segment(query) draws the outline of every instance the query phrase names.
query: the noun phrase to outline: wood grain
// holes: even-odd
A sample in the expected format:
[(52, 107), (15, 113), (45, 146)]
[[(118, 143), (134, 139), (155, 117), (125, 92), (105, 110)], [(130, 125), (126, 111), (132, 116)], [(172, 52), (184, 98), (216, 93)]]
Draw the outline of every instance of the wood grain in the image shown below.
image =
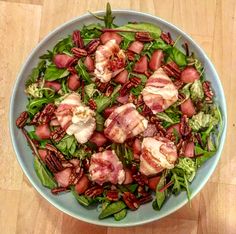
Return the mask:
[(236, 68), (236, 0), (210, 0), (206, 1), (188, 0), (168, 0), (164, 1), (148, 0), (125, 0), (111, 0), (110, 2), (113, 8), (122, 9), (131, 9), (145, 12), (156, 15), (174, 24), (192, 36), (206, 52), (215, 65), (220, 76), (226, 94), (228, 109), (228, 119), (229, 125), (226, 144), (219, 165), (207, 185), (192, 201), (192, 208), (187, 205), (169, 216), (153, 223), (131, 228), (109, 228), (92, 225), (79, 221), (59, 211), (42, 198), (23, 175), (12, 148), (8, 130), (8, 117), (10, 94), (18, 71), (29, 52), (37, 43), (41, 39), (51, 31), (62, 23), (86, 12), (104, 9), (107, 0), (9, 0), (0, 2), (0, 37), (1, 45), (0, 68), (1, 73), (0, 80), (0, 121), (1, 125), (0, 138), (0, 199), (2, 203), (0, 211), (0, 232), (6, 234), (17, 233), (21, 234), (42, 233), (49, 234), (54, 233), (113, 234), (124, 233), (147, 234), (170, 233), (189, 233), (200, 234), (217, 233), (221, 234), (236, 233), (236, 207), (235, 203), (236, 191), (236, 159), (233, 145), (236, 139), (236, 104), (234, 100), (236, 93), (236, 84), (235, 80)]

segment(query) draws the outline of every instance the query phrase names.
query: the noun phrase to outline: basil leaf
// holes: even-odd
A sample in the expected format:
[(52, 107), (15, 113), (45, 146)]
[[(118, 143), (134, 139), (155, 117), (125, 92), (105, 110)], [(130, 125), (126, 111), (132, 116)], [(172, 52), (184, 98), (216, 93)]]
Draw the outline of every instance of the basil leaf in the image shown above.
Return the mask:
[(52, 175), (47, 168), (43, 165), (42, 164), (36, 156), (34, 159), (34, 166), (36, 173), (42, 184), (44, 186), (50, 189), (56, 188), (57, 184), (53, 178)]
[(85, 66), (81, 60), (79, 60), (78, 63), (75, 68), (76, 69), (78, 73), (82, 78), (85, 82), (86, 84), (90, 84), (92, 82), (89, 74), (87, 71)]
[(126, 206), (124, 202), (122, 201), (119, 201), (109, 204), (104, 210), (103, 209), (99, 216), (99, 219), (103, 219), (109, 216), (119, 212), (119, 211), (123, 210)]
[(200, 155), (202, 156), (198, 156), (196, 159), (196, 163), (197, 167), (199, 167), (205, 163), (205, 161), (206, 161), (214, 155), (215, 155), (216, 151), (210, 151), (210, 152), (205, 150), (198, 146), (195, 146), (195, 155)]
[(102, 132), (104, 128), (104, 124), (105, 120), (100, 114), (96, 113), (96, 131)]
[(59, 69), (54, 65), (49, 65), (46, 70), (45, 72), (44, 79), (50, 81), (52, 81), (63, 78), (69, 75), (69, 71), (66, 69)]

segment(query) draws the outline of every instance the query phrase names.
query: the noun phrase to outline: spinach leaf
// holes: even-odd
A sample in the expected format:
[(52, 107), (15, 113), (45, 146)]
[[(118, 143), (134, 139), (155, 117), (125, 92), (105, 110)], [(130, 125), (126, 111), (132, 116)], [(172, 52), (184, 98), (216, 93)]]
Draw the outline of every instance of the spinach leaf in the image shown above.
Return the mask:
[(102, 132), (104, 128), (104, 124), (105, 120), (102, 116), (103, 115), (99, 115), (101, 114), (96, 113), (96, 131)]
[(71, 55), (71, 50), (73, 47), (73, 43), (71, 35), (61, 40), (54, 46), (53, 50), (53, 54), (65, 53), (69, 55)]
[(129, 73), (129, 76), (136, 77), (140, 78), (141, 79), (141, 83), (136, 87), (134, 87), (131, 89), (131, 93), (135, 95), (136, 97), (140, 95), (140, 94), (144, 88), (145, 84), (147, 80), (147, 77), (145, 75), (133, 73)]
[(103, 210), (102, 211), (99, 216), (99, 219), (103, 219), (107, 217), (116, 213), (117, 213), (125, 208), (126, 208), (126, 206), (124, 202), (122, 201), (116, 201), (118, 202), (114, 202), (110, 204)]
[(119, 212), (114, 214), (114, 219), (117, 221), (119, 221), (125, 218), (127, 214), (127, 209), (124, 209), (120, 211)]
[(202, 156), (198, 156), (196, 159), (196, 166), (199, 167), (204, 164), (205, 160), (206, 161), (214, 155), (215, 155), (216, 151), (210, 151), (210, 152), (205, 150), (198, 146), (195, 146), (195, 155), (200, 155)]
[(52, 81), (63, 78), (69, 75), (69, 71), (66, 69), (59, 69), (54, 65), (49, 65), (46, 70), (45, 72), (44, 79), (50, 81)]
[(82, 78), (85, 82), (86, 84), (90, 84), (92, 82), (89, 74), (87, 71), (85, 66), (81, 60), (79, 60), (78, 63), (75, 68), (76, 69), (78, 73)]
[(77, 202), (83, 206), (87, 207), (93, 203), (94, 203), (94, 200), (91, 198), (84, 195), (78, 195), (78, 194), (75, 190), (74, 186), (70, 188), (72, 189), (71, 190), (73, 195), (77, 201)]
[(54, 56), (53, 52), (49, 50), (47, 50), (47, 53), (40, 56), (39, 58), (45, 60), (52, 61), (53, 60), (53, 56)]
[(129, 148), (124, 145), (126, 144), (118, 144), (114, 143), (111, 145), (112, 151), (113, 149), (121, 161), (124, 165), (130, 165), (132, 163), (133, 157), (133, 151)]
[(179, 121), (179, 118), (174, 118), (177, 116), (174, 116), (173, 120), (172, 117), (168, 116), (169, 115), (164, 112), (160, 112), (155, 115), (159, 118), (157, 119), (164, 120), (166, 122), (167, 122), (171, 125), (178, 123), (179, 123), (180, 119)]
[(54, 188), (58, 185), (57, 184), (53, 178), (53, 177), (49, 170), (41, 163), (37, 157), (35, 157), (34, 160), (34, 166), (36, 173), (42, 184), (44, 186), (50, 189)]
[(161, 189), (165, 186), (166, 180), (166, 173), (163, 173), (159, 182), (157, 185), (156, 190), (156, 199), (157, 209), (160, 210), (166, 199), (166, 190), (162, 192), (158, 191)]
[(102, 26), (99, 24), (91, 24), (87, 25), (84, 25), (81, 31), (80, 31), (85, 45), (89, 43), (92, 39), (99, 38), (102, 32), (101, 33)]
[(175, 47), (171, 47), (165, 50), (165, 51), (174, 62), (176, 62), (177, 65), (182, 66), (186, 66), (187, 64), (186, 56), (181, 51)]
[(153, 50), (151, 51), (159, 49), (163, 50), (167, 50), (167, 49), (171, 48), (171, 46), (167, 44), (160, 38), (159, 38), (155, 40), (154, 40), (151, 45), (149, 49), (149, 50)]

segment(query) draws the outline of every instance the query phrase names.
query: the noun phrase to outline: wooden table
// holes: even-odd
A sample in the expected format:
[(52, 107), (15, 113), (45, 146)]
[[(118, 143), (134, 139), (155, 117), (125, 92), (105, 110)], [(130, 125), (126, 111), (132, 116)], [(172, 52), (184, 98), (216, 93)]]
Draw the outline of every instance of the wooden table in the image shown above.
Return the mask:
[(11, 233), (29, 234), (36, 233), (44, 234), (61, 233), (78, 233), (89, 234), (94, 233), (98, 234), (139, 233), (146, 234), (155, 233), (220, 233), (236, 233), (236, 157), (234, 148), (236, 137), (235, 119), (236, 115), (236, 103), (234, 99), (236, 95), (236, 84), (235, 80), (236, 70), (236, 4), (235, 0), (130, 0), (110, 0), (113, 9), (132, 9), (149, 13), (163, 18), (176, 25), (192, 36), (205, 50), (217, 68), (222, 81), (227, 99), (229, 120), (227, 140), (220, 162), (213, 176), (201, 192), (194, 198), (191, 208), (187, 205), (175, 213), (159, 221), (138, 227), (118, 229), (94, 226), (77, 220), (59, 211), (43, 199), (34, 189), (23, 174), (17, 161), (11, 145), (8, 127), (8, 117), (10, 93), (20, 67), (24, 62), (29, 53), (45, 35), (60, 24), (77, 16), (84, 14), (87, 10), (94, 11), (103, 9), (107, 0), (11, 0), (6, 1), (0, 1), (0, 40), (1, 46), (0, 55), (0, 119), (1, 123), (0, 146), (1, 151), (0, 162), (0, 233), (6, 234)]

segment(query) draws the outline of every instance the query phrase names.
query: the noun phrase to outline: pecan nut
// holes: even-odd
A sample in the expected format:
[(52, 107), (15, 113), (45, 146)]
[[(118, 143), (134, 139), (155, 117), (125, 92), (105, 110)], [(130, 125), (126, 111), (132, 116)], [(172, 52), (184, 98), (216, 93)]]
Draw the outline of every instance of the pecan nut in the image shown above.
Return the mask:
[(52, 189), (51, 188), (51, 193), (54, 195), (56, 195), (62, 192), (68, 191), (71, 189), (64, 187), (57, 187)]
[(133, 87), (137, 87), (141, 82), (141, 79), (137, 77), (134, 77), (130, 79), (130, 82), (135, 86)]
[(119, 194), (117, 190), (109, 190), (108, 192), (107, 190), (106, 197), (107, 199), (111, 201), (118, 201), (119, 199)]
[(171, 35), (168, 31), (168, 33), (162, 32), (160, 37), (162, 37), (160, 38), (168, 44), (173, 46), (174, 45), (174, 41), (172, 40)]
[(92, 110), (96, 110), (97, 106), (96, 102), (92, 99), (90, 99), (88, 104), (89, 106)]
[(50, 151), (49, 151), (46, 156), (45, 161), (46, 164), (49, 169), (52, 173), (55, 173), (60, 171), (64, 169), (64, 168), (59, 160), (55, 155), (55, 154)]
[(25, 111), (23, 112), (22, 112), (16, 120), (16, 126), (19, 128), (23, 128), (25, 125), (27, 121), (29, 116), (27, 112)]
[(97, 48), (100, 44), (100, 40), (98, 39), (94, 39), (88, 43), (85, 48), (86, 49), (88, 54), (91, 54), (95, 52)]
[(174, 85), (178, 91), (180, 89), (180, 87), (181, 89), (184, 84), (184, 82), (180, 80), (176, 80), (174, 83)]
[(77, 31), (74, 31), (72, 35), (72, 39), (76, 47), (81, 48), (85, 47), (84, 46), (84, 43), (82, 38), (81, 35), (80, 31), (79, 30), (75, 30)]
[(77, 168), (73, 168), (72, 172), (69, 179), (69, 184), (71, 185), (73, 185), (78, 184), (76, 183), (80, 180), (84, 173), (83, 172), (83, 168), (82, 168), (79, 166), (75, 167)]
[(103, 192), (103, 188), (100, 186), (96, 185), (90, 188), (85, 191), (85, 195), (89, 197), (94, 198), (102, 194)]
[(141, 42), (151, 42), (153, 39), (150, 34), (149, 32), (136, 32), (135, 35), (135, 39)]
[(139, 208), (140, 204), (138, 199), (135, 196), (135, 195), (130, 192), (124, 192), (123, 195), (123, 199), (126, 204), (131, 210), (135, 210)]
[(180, 131), (181, 135), (185, 137), (189, 135), (191, 132), (191, 128), (188, 124), (188, 119), (186, 115), (183, 115), (181, 119), (180, 126)]
[(75, 47), (71, 49), (71, 51), (75, 56), (79, 58), (87, 56), (87, 51), (84, 49), (79, 48)]
[(66, 133), (64, 129), (60, 127), (57, 128), (53, 131), (52, 131), (50, 135), (50, 139), (57, 143), (64, 137)]
[(203, 90), (206, 97), (205, 99), (207, 103), (212, 103), (212, 99), (214, 95), (214, 94), (210, 85), (210, 82), (208, 81), (204, 81), (203, 84)]
[(146, 184), (148, 184), (148, 178), (144, 175), (139, 172), (137, 172), (137, 173), (132, 175), (133, 178), (139, 185), (144, 186)]
[(149, 202), (153, 200), (153, 196), (152, 198), (151, 194), (149, 194), (143, 197), (139, 198), (139, 202), (140, 204), (144, 204)]
[(75, 68), (76, 67), (68, 67), (67, 70), (72, 74), (77, 74), (77, 72)]
[(126, 82), (120, 90), (119, 92), (121, 96), (125, 96), (129, 90), (133, 87), (134, 87), (134, 85), (131, 81), (127, 81), (129, 82)]
[(173, 62), (170, 62), (162, 66), (167, 75), (173, 77), (177, 79), (180, 79), (181, 71), (176, 63), (172, 61)]
[(48, 143), (46, 145), (46, 149), (47, 149), (55, 154), (59, 160), (64, 161), (65, 159), (64, 155), (55, 147), (52, 145)]

